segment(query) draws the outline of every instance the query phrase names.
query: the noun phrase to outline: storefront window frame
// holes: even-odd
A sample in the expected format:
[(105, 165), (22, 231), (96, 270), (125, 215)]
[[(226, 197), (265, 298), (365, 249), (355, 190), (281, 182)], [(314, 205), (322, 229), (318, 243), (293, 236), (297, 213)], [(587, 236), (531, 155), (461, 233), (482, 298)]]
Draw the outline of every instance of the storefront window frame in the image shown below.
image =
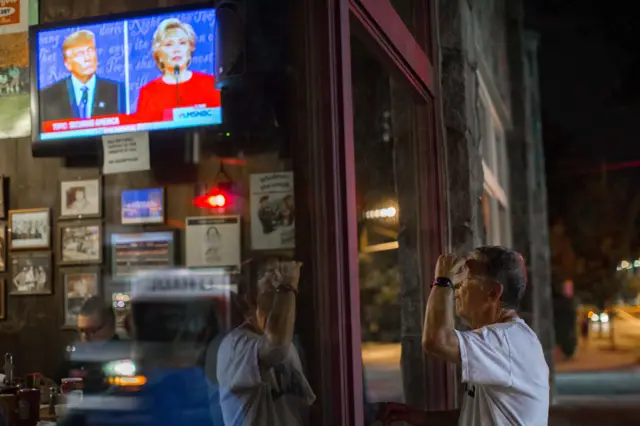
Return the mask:
[(485, 215), (488, 210), (489, 217), (484, 220), (490, 223), (486, 237), (487, 244), (509, 246), (511, 242), (511, 225), (509, 201), (509, 177), (505, 127), (501, 120), (480, 72), (478, 72), (479, 102), (482, 107), (477, 109), (484, 112), (484, 117), (479, 114), (480, 126), (484, 131), (481, 136), (482, 152), (482, 166), (484, 178), (483, 186), (487, 197), (488, 207), (485, 211)]
[[(358, 274), (358, 244), (355, 190), (353, 114), (351, 87), (350, 41), (352, 32), (362, 39), (401, 84), (407, 84), (417, 103), (416, 132), (419, 136), (418, 156), (429, 160), (429, 164), (420, 164), (419, 177), (420, 191), (431, 195), (420, 199), (421, 226), (425, 231), (421, 235), (423, 278), (432, 275), (431, 269), (446, 240), (446, 225), (444, 164), (440, 115), (438, 70), (388, 1), (352, 0), (305, 0), (296, 5), (304, 22), (304, 36), (295, 41), (297, 54), (304, 63), (304, 75), (297, 83), (299, 98), (298, 139), (307, 141), (293, 148), (293, 164), (296, 175), (296, 198), (312, 198), (307, 225), (296, 227), (302, 238), (310, 240), (299, 254), (312, 268), (303, 272), (309, 279), (307, 295), (300, 294), (299, 306), (313, 306), (313, 322), (315, 331), (308, 341), (317, 366), (311, 374), (318, 400), (314, 408), (312, 425), (362, 426), (364, 422)], [(428, 359), (429, 384), (443, 390), (424, 396), (441, 408), (454, 408), (455, 369)], [(428, 45), (435, 50), (437, 27), (428, 21), (437, 15), (436, 2), (424, 0), (425, 13), (420, 24), (429, 36)], [(435, 405), (426, 401), (422, 408)]]

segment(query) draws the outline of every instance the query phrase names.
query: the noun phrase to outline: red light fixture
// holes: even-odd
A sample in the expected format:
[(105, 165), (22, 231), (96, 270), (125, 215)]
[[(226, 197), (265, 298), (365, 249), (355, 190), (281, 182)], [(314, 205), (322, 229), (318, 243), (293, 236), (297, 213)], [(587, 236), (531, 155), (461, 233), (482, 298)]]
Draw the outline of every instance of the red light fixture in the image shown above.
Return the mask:
[(203, 195), (199, 196), (194, 199), (194, 205), (200, 208), (207, 209), (224, 208), (227, 204), (228, 200), (228, 196), (221, 191), (217, 188), (215, 188)]
[(218, 195), (213, 195), (209, 196), (207, 200), (207, 204), (213, 207), (224, 207), (226, 204), (226, 197), (222, 194), (216, 194)]
[[(196, 187), (196, 194), (200, 194), (195, 197), (193, 202), (195, 207), (211, 210), (221, 210), (231, 208), (236, 208), (235, 204), (240, 193), (236, 183), (225, 173), (223, 163), (221, 162), (219, 171), (214, 180), (216, 184), (208, 190), (206, 184), (198, 184)], [(225, 180), (220, 181), (220, 177)]]

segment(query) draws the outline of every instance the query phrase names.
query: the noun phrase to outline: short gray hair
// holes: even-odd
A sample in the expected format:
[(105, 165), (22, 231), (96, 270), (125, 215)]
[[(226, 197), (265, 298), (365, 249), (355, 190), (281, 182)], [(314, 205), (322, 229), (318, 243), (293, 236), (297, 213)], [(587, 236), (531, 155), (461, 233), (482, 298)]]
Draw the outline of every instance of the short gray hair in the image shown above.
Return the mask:
[(527, 273), (525, 261), (521, 254), (514, 250), (499, 246), (483, 246), (475, 249), (473, 253), (478, 254), (482, 263), (485, 268), (485, 272), (488, 278), (495, 280), (503, 286), (503, 292), (501, 297), (502, 307), (510, 309), (517, 309), (525, 293), (527, 282)]

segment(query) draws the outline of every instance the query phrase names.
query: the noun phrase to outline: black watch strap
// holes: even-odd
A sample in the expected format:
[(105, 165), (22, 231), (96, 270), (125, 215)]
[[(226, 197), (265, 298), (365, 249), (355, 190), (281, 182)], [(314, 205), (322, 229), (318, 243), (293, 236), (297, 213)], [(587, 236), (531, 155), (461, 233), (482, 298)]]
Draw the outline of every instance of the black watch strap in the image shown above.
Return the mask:
[(454, 287), (453, 283), (449, 278), (445, 277), (436, 277), (433, 282), (432, 281), (431, 287), (442, 287), (449, 288), (453, 289)]
[(291, 292), (297, 295), (298, 293), (297, 289), (296, 289), (292, 286), (288, 284), (281, 284), (283, 285), (279, 285), (276, 289), (276, 292), (280, 293), (287, 292)]

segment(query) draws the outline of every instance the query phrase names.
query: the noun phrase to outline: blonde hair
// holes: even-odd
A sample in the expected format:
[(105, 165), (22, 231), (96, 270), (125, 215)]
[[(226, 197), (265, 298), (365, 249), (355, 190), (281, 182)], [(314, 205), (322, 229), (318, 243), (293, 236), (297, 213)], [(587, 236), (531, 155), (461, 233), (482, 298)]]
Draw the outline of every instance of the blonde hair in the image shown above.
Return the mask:
[(95, 47), (95, 34), (88, 30), (80, 30), (71, 34), (64, 39), (62, 46), (63, 57), (66, 59), (66, 54), (67, 50), (79, 45), (87, 44), (92, 43)]
[(166, 38), (168, 31), (172, 30), (179, 29), (185, 32), (188, 38), (190, 46), (189, 50), (190, 54), (189, 60), (187, 66), (191, 63), (191, 56), (195, 50), (196, 36), (194, 29), (191, 25), (183, 22), (176, 18), (169, 18), (161, 22), (154, 33), (152, 44), (152, 55), (158, 69), (162, 72), (164, 72), (164, 65), (161, 60), (159, 50)]

